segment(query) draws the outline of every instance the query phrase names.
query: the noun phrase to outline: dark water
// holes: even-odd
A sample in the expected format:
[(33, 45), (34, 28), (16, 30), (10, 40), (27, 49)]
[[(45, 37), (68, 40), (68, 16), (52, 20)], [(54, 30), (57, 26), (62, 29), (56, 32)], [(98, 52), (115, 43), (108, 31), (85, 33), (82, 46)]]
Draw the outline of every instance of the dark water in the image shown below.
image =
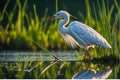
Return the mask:
[(49, 79), (70, 79), (77, 73), (83, 74), (83, 71), (86, 70), (92, 70), (96, 71), (96, 73), (104, 72), (106, 70), (110, 70), (112, 71), (107, 78), (110, 79), (116, 79), (120, 78), (120, 64), (118, 63), (114, 63), (110, 61), (104, 62), (106, 61), (101, 62), (93, 60), (94, 61), (88, 61), (90, 60), (83, 61), (81, 55), (82, 57), (82, 54), (78, 55), (77, 53), (73, 52), (55, 52), (55, 54), (59, 57), (59, 61), (54, 61), (54, 58), (45, 53), (41, 52), (34, 53), (26, 52), (8, 52), (10, 53), (5, 52), (1, 52), (0, 55), (0, 78), (3, 79), (17, 79), (15, 78), (20, 79), (44, 79), (42, 78)]

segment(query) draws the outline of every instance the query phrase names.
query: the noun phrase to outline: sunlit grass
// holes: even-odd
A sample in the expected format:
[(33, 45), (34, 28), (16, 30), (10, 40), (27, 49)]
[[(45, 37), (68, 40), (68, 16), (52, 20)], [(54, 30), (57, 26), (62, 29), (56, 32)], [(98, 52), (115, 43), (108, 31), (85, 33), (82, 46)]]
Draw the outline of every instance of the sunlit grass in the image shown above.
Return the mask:
[[(32, 40), (36, 41), (37, 43), (47, 50), (70, 50), (70, 47), (67, 46), (62, 38), (59, 33), (57, 29), (57, 25), (58, 21), (44, 22), (45, 20), (48, 16), (48, 9), (46, 9), (46, 10), (43, 17), (40, 19), (38, 16), (36, 8), (36, 5), (33, 5), (33, 8), (34, 14), (31, 14), (26, 13), (27, 0), (24, 2), (23, 6), (22, 6), (20, 1), (18, 0), (15, 2), (18, 4), (15, 4), (13, 9), (8, 13), (6, 9), (9, 5), (9, 0), (8, 0), (2, 12), (0, 12), (0, 23), (5, 19), (4, 18), (5, 14), (6, 15), (8, 20), (8, 23), (7, 23), (5, 28), (0, 24), (0, 46), (0, 50), (21, 50), (34, 51), (41, 50), (41, 47), (37, 46), (39, 45), (34, 44)], [(105, 37), (107, 41), (111, 44), (112, 48), (113, 49), (107, 50), (103, 48), (102, 47), (90, 50), (92, 52), (95, 57), (100, 57), (106, 55), (106, 53), (109, 53), (118, 56), (119, 50), (118, 46), (119, 46), (120, 37), (119, 39), (118, 37), (120, 36), (119, 25), (120, 7), (117, 2), (117, 0), (114, 0), (114, 2), (112, 6), (108, 6), (109, 2), (107, 0), (107, 6), (104, 1), (105, 0), (102, 0), (101, 6), (98, 0), (97, 3), (97, 9), (95, 6), (96, 4), (90, 4), (89, 0), (85, 0), (86, 6), (86, 16), (85, 13), (79, 12), (78, 11), (80, 17), (84, 17), (83, 18), (82, 22), (90, 26), (100, 33), (103, 37)], [(16, 21), (14, 22), (12, 22), (13, 18), (16, 14), (15, 13), (16, 10), (18, 12)], [(56, 13), (58, 10), (58, 0), (56, 0)], [(114, 11), (114, 10), (117, 10), (115, 14)], [(15, 9), (19, 8), (18, 9), (18, 10)], [(34, 15), (34, 17), (32, 16), (33, 15)], [(80, 20), (79, 18), (78, 20)]]

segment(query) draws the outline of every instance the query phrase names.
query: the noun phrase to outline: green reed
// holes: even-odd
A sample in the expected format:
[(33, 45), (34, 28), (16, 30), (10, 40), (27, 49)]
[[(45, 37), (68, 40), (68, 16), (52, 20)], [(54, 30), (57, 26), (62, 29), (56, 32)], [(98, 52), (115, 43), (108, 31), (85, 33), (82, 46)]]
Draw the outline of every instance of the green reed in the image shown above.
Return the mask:
[[(85, 18), (84, 22), (95, 29), (97, 31), (109, 42), (112, 47), (112, 49), (110, 49), (110, 52), (108, 51), (104, 51), (106, 50), (101, 47), (96, 49), (97, 50), (92, 50), (94, 54), (94, 56), (101, 57), (103, 55), (109, 55), (109, 52), (110, 54), (115, 55), (119, 55), (118, 52), (119, 54), (118, 50), (119, 44), (117, 44), (118, 42), (118, 38), (117, 40), (118, 35), (115, 34), (120, 34), (119, 30), (118, 32), (117, 30), (119, 25), (118, 26), (119, 16), (119, 9), (118, 9), (118, 13), (114, 14), (113, 15), (114, 8), (115, 10), (115, 5), (116, 4), (116, 6), (119, 7), (117, 1), (115, 0), (115, 2), (114, 0), (115, 4), (111, 5), (113, 6), (109, 6), (108, 4), (108, 0), (107, 2), (107, 6), (104, 1), (105, 0), (102, 0), (102, 4), (101, 6), (99, 2), (98, 1), (98, 0), (97, 1), (97, 7), (96, 9), (95, 4), (91, 4), (91, 6), (88, 0), (85, 0), (86, 6), (86, 15), (84, 16)], [(80, 17), (84, 17), (82, 16), (84, 15), (80, 12), (78, 13), (81, 15), (83, 15)], [(116, 17), (113, 17), (114, 16)], [(106, 54), (103, 54), (104, 53)]]
[[(3, 21), (4, 15), (6, 15), (8, 20), (8, 22), (5, 29), (1, 24), (0, 25), (0, 46), (0, 50), (23, 50), (34, 51), (42, 49), (38, 46), (39, 45), (34, 44), (32, 40), (36, 41), (36, 42), (44, 48), (48, 49), (49, 50), (70, 50), (70, 47), (67, 46), (62, 38), (59, 33), (57, 29), (57, 25), (58, 21), (52, 21), (44, 22), (46, 19), (48, 15), (48, 9), (45, 10), (44, 16), (40, 19), (38, 16), (37, 9), (36, 5), (33, 5), (33, 8), (34, 14), (31, 14), (26, 13), (26, 8), (28, 0), (24, 1), (24, 2), (23, 6), (19, 0), (15, 0), (17, 4), (15, 4), (13, 9), (8, 13), (6, 9), (9, 5), (9, 0), (8, 0), (4, 8), (0, 14), (0, 23)], [(108, 53), (109, 53), (117, 56), (119, 52), (118, 48), (119, 44), (118, 44), (120, 39), (119, 36), (120, 36), (119, 25), (119, 19), (120, 7), (117, 2), (117, 0), (115, 0), (112, 6), (109, 6), (109, 2), (107, 0), (107, 4), (102, 0), (102, 1), (101, 5), (98, 0), (97, 1), (97, 7), (96, 9), (95, 4), (90, 4), (89, 0), (85, 0), (86, 10), (86, 15), (83, 14), (85, 13), (79, 12), (78, 11), (80, 18), (78, 19), (82, 18), (83, 23), (84, 23), (90, 26), (100, 33), (101, 35), (105, 37), (107, 41), (111, 44), (112, 48), (113, 49), (107, 50), (101, 47), (100, 48), (90, 49), (91, 53), (93, 50), (93, 52), (96, 57), (100, 57), (106, 55), (107, 52)], [(13, 18), (16, 14), (15, 13), (16, 9), (18, 13), (17, 16), (17, 20), (14, 22), (12, 22)], [(58, 0), (56, 0), (56, 13), (58, 10)], [(114, 10), (117, 10), (115, 14), (114, 11)], [(25, 20), (26, 22), (27, 25), (25, 25)], [(106, 53), (104, 54), (102, 54), (102, 53)], [(33, 15), (34, 15), (34, 17), (32, 16)], [(23, 46), (24, 44), (24, 48)], [(114, 17), (111, 17), (112, 16)]]

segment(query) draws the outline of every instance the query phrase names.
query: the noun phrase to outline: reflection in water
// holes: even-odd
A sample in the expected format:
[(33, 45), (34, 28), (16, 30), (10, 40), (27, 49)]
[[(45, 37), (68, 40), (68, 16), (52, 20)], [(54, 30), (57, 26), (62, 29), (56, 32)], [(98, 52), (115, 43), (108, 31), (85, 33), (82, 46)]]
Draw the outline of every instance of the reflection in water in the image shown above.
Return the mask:
[[(72, 78), (75, 79), (104, 79), (108, 78), (112, 71), (111, 69), (103, 70), (100, 72), (98, 72), (94, 69), (90, 69), (91, 62), (89, 61), (87, 66), (86, 69), (82, 70), (79, 72), (78, 71), (75, 75), (74, 74)], [(81, 61), (80, 68), (83, 66)]]
[[(9, 79), (7, 78), (22, 79), (20, 78), (34, 79), (53, 79), (57, 79), (55, 78), (62, 79), (80, 78), (85, 78), (86, 74), (91, 74), (86, 76), (88, 77), (86, 78), (90, 78), (92, 79), (94, 75), (94, 78), (107, 78), (107, 77), (111, 79), (112, 78), (119, 78), (120, 73), (119, 72), (120, 68), (119, 64), (111, 63), (111, 61), (109, 61), (108, 65), (106, 61), (102, 61), (105, 63), (100, 62), (100, 60), (98, 60), (95, 63), (96, 60), (92, 61), (92, 59), (89, 63), (89, 61), (83, 61), (79, 60), (82, 59), (75, 56), (77, 55), (72, 53), (64, 54), (65, 53), (58, 54), (58, 55), (60, 59), (59, 61), (53, 61), (51, 57), (49, 56), (41, 56), (41, 54), (37, 54), (37, 52), (35, 55), (31, 54), (27, 54), (25, 57), (23, 53), (19, 54), (15, 54), (9, 55), (7, 53), (7, 57), (5, 54), (0, 54), (0, 77), (1, 79), (5, 78)], [(78, 76), (81, 75), (83, 76)], [(102, 58), (101, 60), (103, 60)]]
[(79, 72), (73, 76), (73, 79), (105, 79), (111, 74), (112, 70), (105, 70), (101, 72), (97, 73), (96, 70), (92, 69), (88, 69), (84, 70), (80, 72)]
[[(116, 72), (115, 72), (116, 70), (119, 71), (119, 67), (117, 66), (110, 68), (108, 69), (110, 70), (106, 70), (108, 65), (104, 65), (97, 63), (99, 64), (95, 64), (91, 63), (88, 67), (88, 63), (82, 62), (82, 66), (80, 61), (58, 61), (54, 62), (50, 61), (40, 62), (34, 62), (36, 61), (32, 62), (33, 61), (29, 62), (0, 62), (0, 78), (12, 78), (16, 79), (15, 78), (19, 79), (23, 78), (34, 79), (44, 79), (42, 78), (47, 79), (45, 78), (50, 79), (57, 79), (55, 78), (62, 79), (71, 79), (73, 76), (73, 78), (77, 78), (79, 77), (77, 76), (81, 75), (83, 76), (78, 78), (82, 78), (86, 78), (85, 77), (86, 74), (90, 74), (91, 75), (87, 75), (87, 77), (92, 79), (94, 75), (95, 78), (107, 78), (107, 77), (110, 78), (118, 78), (119, 76), (120, 75)], [(111, 73), (111, 75), (109, 77), (107, 76)], [(112, 73), (110, 72), (112, 71)], [(107, 73), (108, 75), (106, 75)]]

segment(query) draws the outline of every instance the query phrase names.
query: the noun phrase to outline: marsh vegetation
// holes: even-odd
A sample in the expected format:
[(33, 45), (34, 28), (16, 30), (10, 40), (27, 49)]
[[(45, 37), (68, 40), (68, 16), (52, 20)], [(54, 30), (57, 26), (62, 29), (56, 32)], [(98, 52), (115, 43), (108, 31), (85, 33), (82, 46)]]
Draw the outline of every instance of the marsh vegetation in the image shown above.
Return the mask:
[[(57, 29), (58, 20), (46, 21), (45, 23), (45, 21), (51, 14), (49, 16), (49, 8), (44, 9), (44, 16), (38, 14), (38, 7), (34, 3), (31, 8), (33, 12), (27, 12), (28, 6), (29, 8), (28, 3), (31, 1), (25, 0), (26, 1), (14, 0), (15, 4), (12, 5), (12, 8), (8, 9), (10, 7), (10, 0), (4, 0), (6, 1), (5, 5), (0, 8), (0, 54), (5, 53), (11, 51), (32, 51), (36, 52), (37, 51), (41, 51), (45, 52), (44, 54), (48, 53), (51, 51), (71, 51), (71, 48), (67, 45), (65, 43), (63, 39), (60, 35)], [(120, 4), (119, 0), (115, 0), (110, 3), (109, 4), (109, 0), (98, 0), (91, 2), (91, 0), (85, 0), (84, 3), (84, 10), (80, 11), (78, 7), (77, 12), (78, 13), (73, 13), (77, 17), (77, 21), (80, 21), (88, 25), (93, 28), (97, 31), (104, 37), (105, 37), (107, 41), (111, 44), (112, 48), (113, 49), (105, 49), (102, 47), (90, 48), (90, 52), (94, 55), (94, 58), (90, 66), (95, 69), (101, 71), (107, 67), (111, 67), (112, 71), (112, 75), (108, 78), (120, 78), (118, 75), (120, 74), (119, 66), (120, 56), (119, 51), (120, 53), (120, 42), (119, 44), (120, 38)], [(77, 68), (79, 65), (79, 61), (69, 61), (69, 60), (58, 62), (54, 64), (41, 76), (40, 77), (40, 73), (49, 63), (50, 65), (51, 61), (46, 62), (38, 60), (40, 61), (40, 66), (36, 67), (36, 69), (32, 72), (28, 73), (24, 70), (30, 68), (38, 62), (36, 61), (31, 61), (31, 60), (27, 62), (16, 61), (18, 62), (10, 62), (0, 61), (0, 78), (72, 78), (73, 74), (75, 74), (79, 69), (79, 71), (85, 68), (86, 68), (87, 63), (83, 62), (83, 68)], [(56, 13), (59, 9), (60, 4), (58, 0), (55, 0), (55, 10), (51, 13)], [(75, 49), (72, 49), (72, 51), (78, 50), (73, 54), (78, 54), (77, 59), (81, 59), (81, 56), (80, 56), (78, 51), (82, 51), (83, 53), (83, 49), (79, 48)], [(103, 64), (107, 59), (107, 63), (114, 62), (112, 63), (116, 65), (109, 65)], [(66, 6), (68, 5), (64, 5), (63, 9), (68, 11), (70, 13)], [(44, 56), (39, 55), (39, 57), (41, 60)], [(18, 60), (23, 58), (19, 57), (18, 56)], [(75, 19), (71, 19), (72, 22)], [(58, 75), (57, 72), (61, 72)], [(99, 61), (95, 63), (94, 62), (94, 61)], [(28, 57), (24, 57), (25, 59)], [(20, 52), (16, 53), (17, 54)]]

